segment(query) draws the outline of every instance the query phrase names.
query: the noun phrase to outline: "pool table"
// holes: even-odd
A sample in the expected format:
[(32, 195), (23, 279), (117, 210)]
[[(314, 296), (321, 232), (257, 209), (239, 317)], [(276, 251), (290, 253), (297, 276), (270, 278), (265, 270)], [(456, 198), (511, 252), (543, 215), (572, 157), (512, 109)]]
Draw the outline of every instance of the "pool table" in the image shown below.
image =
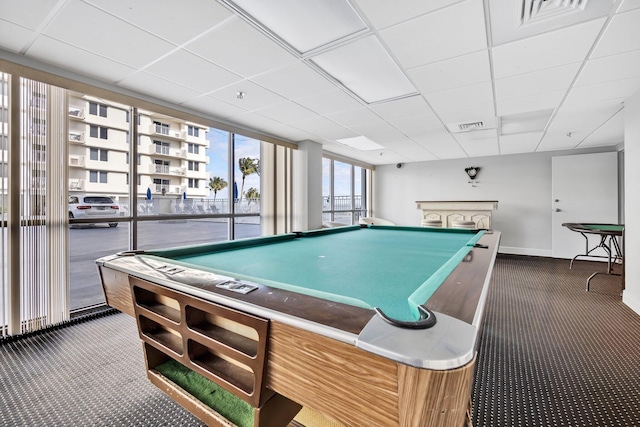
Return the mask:
[(272, 400), (274, 396), (309, 408), (346, 425), (407, 426), (429, 425), (462, 426), (467, 418), (486, 295), (500, 239), (499, 231), (368, 225), (344, 227), (170, 249), (124, 252), (97, 260), (107, 304), (137, 318), (140, 335), (151, 354), (147, 356), (148, 369), (168, 356), (217, 382), (258, 409)]

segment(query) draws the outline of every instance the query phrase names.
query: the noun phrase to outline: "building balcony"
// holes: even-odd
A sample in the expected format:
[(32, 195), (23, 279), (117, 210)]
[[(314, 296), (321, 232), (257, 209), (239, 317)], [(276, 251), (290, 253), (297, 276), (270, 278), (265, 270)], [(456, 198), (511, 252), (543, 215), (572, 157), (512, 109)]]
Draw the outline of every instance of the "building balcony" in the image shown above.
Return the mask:
[(69, 179), (69, 190), (74, 191), (84, 191), (85, 186), (84, 183), (84, 179)]
[(163, 175), (184, 176), (186, 172), (185, 168), (181, 167), (174, 167), (163, 165), (154, 165), (150, 165), (149, 170), (150, 174), (159, 175), (157, 174)]
[(69, 142), (71, 143), (80, 144), (84, 144), (85, 142), (84, 134), (80, 132), (69, 132)]
[(158, 136), (164, 139), (170, 139), (184, 141), (186, 138), (186, 132), (154, 124), (149, 126), (149, 134), (153, 136)]
[(173, 185), (154, 184), (154, 193), (161, 194), (163, 194), (163, 189), (165, 195), (180, 195), (184, 192), (184, 187)]
[(81, 108), (77, 107), (69, 106), (68, 112), (69, 118), (77, 120), (84, 120), (85, 118), (84, 110)]
[(69, 159), (69, 166), (72, 167), (85, 167), (85, 156), (70, 156)]
[(161, 156), (185, 159), (187, 155), (186, 150), (176, 149), (172, 149), (168, 147), (164, 147), (156, 145), (157, 144), (152, 144), (149, 149), (149, 154), (155, 156)]

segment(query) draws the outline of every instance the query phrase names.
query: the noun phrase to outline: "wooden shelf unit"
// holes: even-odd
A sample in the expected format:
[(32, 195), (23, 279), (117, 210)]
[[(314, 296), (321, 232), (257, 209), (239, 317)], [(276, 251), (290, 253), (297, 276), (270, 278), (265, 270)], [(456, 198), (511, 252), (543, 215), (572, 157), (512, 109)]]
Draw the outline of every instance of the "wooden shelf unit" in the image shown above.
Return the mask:
[(131, 295), (140, 338), (144, 341), (147, 375), (151, 381), (209, 425), (227, 426), (232, 425), (212, 409), (201, 403), (193, 403), (194, 398), (154, 369), (171, 358), (217, 384), (254, 407), (255, 426), (286, 426), (300, 409), (300, 405), (266, 388), (266, 364), (269, 324), (268, 320), (201, 299), (130, 276)]

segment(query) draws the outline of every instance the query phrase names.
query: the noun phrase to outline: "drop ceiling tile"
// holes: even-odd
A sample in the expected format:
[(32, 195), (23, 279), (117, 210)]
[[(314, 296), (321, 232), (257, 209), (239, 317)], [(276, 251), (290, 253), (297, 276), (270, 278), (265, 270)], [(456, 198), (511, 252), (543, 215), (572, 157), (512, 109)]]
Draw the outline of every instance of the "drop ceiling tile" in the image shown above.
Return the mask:
[(633, 51), (601, 58), (588, 60), (575, 82), (575, 86), (583, 86), (606, 82), (626, 79), (636, 77), (640, 77), (640, 50)]
[(248, 77), (268, 71), (284, 65), (291, 64), (297, 61), (296, 57), (278, 45), (274, 43), (266, 36), (239, 18), (235, 18), (228, 21), (186, 45), (185, 49), (195, 53), (210, 61), (244, 77)]
[(573, 63), (583, 61), (587, 55), (606, 19), (602, 18), (573, 26), (501, 45), (493, 48), (494, 78), (503, 78)]
[(312, 118), (289, 123), (288, 124), (293, 127), (308, 133), (318, 135), (330, 140), (337, 140), (360, 136), (358, 133), (323, 117), (319, 116)]
[(419, 144), (414, 141), (410, 140), (405, 140), (396, 142), (388, 149), (413, 161), (423, 161), (436, 160), (437, 158), (435, 155)]
[(589, 135), (579, 144), (578, 148), (594, 147), (599, 146), (606, 146), (617, 145), (624, 142), (624, 115), (622, 111), (602, 125)]
[(0, 48), (16, 53), (20, 53), (26, 45), (27, 46), (36, 35), (35, 32), (25, 28), (0, 19)]
[(77, 0), (70, 0), (61, 10), (54, 20), (46, 28), (43, 32), (47, 36), (96, 54), (133, 67), (139, 68), (170, 52), (175, 46), (165, 41), (92, 6)]
[(487, 48), (484, 13), (482, 2), (475, 0), (469, 0), (380, 31), (381, 35), (397, 58), (405, 68), (411, 68), (478, 51)]
[(464, 105), (451, 109), (438, 111), (438, 115), (444, 123), (452, 123), (456, 122), (463, 123), (481, 121), (489, 121), (495, 119), (494, 106), (493, 102), (470, 106)]
[(493, 129), (484, 129), (465, 132), (454, 133), (453, 135), (456, 140), (460, 143), (468, 143), (472, 141), (478, 141), (490, 139), (498, 139), (497, 131), (494, 127)]
[(120, 81), (118, 85), (135, 92), (166, 101), (180, 104), (190, 99), (197, 97), (200, 93), (185, 87), (144, 72), (138, 72)]
[(361, 135), (365, 136), (373, 141), (386, 147), (390, 143), (394, 143), (392, 142), (406, 140), (407, 137), (389, 124), (383, 121), (378, 121), (376, 122), (351, 126), (351, 129)]
[(310, 60), (364, 101), (369, 104), (417, 94), (416, 90), (403, 71), (384, 47), (376, 36), (372, 34), (315, 55)]
[(573, 132), (571, 137), (565, 133), (559, 132), (547, 132), (537, 147), (536, 152), (564, 150), (574, 149), (588, 134), (587, 130), (580, 132)]
[(566, 105), (590, 104), (595, 102), (613, 100), (623, 100), (633, 95), (636, 91), (640, 90), (640, 76), (634, 78), (614, 81), (591, 85), (587, 86), (573, 87), (570, 91), (564, 103)]
[(617, 12), (619, 12), (617, 13), (623, 12), (637, 8), (640, 8), (640, 0), (623, 0)]
[(522, 97), (497, 101), (497, 112), (498, 116), (501, 116), (524, 113), (548, 109), (553, 109), (559, 106), (566, 93), (566, 90), (560, 90), (558, 91), (548, 92)]
[(177, 50), (148, 66), (145, 71), (165, 79), (201, 92), (210, 92), (242, 80), (241, 77), (184, 50)]
[(328, 92), (336, 89), (336, 86), (302, 61), (258, 75), (250, 79), (256, 83), (291, 100), (302, 99)]
[(335, 122), (347, 127), (362, 125), (364, 124), (377, 122), (382, 120), (381, 118), (369, 109), (365, 107), (361, 107), (352, 110), (344, 111), (338, 112), (340, 113), (327, 114), (326, 117)]
[(500, 100), (516, 98), (564, 89), (565, 90), (571, 85), (582, 63), (581, 62), (570, 64), (506, 78), (498, 79), (495, 82), (496, 100)]
[(264, 116), (282, 123), (286, 123), (298, 121), (315, 117), (315, 113), (297, 104), (290, 101), (285, 101), (285, 102), (268, 106), (264, 108), (254, 110), (254, 112), (262, 116)]
[(490, 66), (488, 54), (488, 50), (482, 50), (477, 52), (438, 62), (414, 68), (407, 71), (409, 75), (421, 92), (425, 94), (471, 85), (491, 80)]
[(428, 1), (420, 0), (404, 0), (401, 2), (393, 2), (374, 0), (355, 0), (360, 8), (366, 15), (376, 28), (381, 29), (394, 24), (441, 9), (460, 2), (462, 0), (432, 0)]
[[(210, 93), (209, 96), (250, 111), (285, 102), (286, 99), (275, 93), (248, 80), (243, 80)], [(238, 96), (239, 91), (243, 93), (244, 97), (240, 100)]]
[(36, 30), (46, 21), (47, 16), (53, 12), (58, 7), (57, 3), (50, 0), (37, 0), (27, 1), (5, 1), (0, 2), (0, 21), (10, 22), (27, 29)]
[(115, 62), (94, 54), (58, 41), (45, 36), (39, 36), (27, 51), (27, 55), (35, 57), (42, 61), (100, 80), (111, 83), (115, 83), (133, 74), (135, 69), (125, 65)]
[(474, 140), (460, 142), (461, 147), (466, 153), (468, 157), (482, 157), (499, 155), (500, 153), (498, 140), (497, 136), (492, 138), (489, 138)]
[(527, 153), (535, 151), (544, 133), (542, 132), (535, 132), (531, 133), (526, 133), (510, 135), (503, 135), (499, 137), (500, 154), (504, 155), (508, 154)]
[(299, 136), (307, 134), (273, 119), (266, 117), (254, 112), (247, 112), (233, 117), (233, 122), (236, 124), (251, 130), (258, 131), (272, 137), (280, 139), (287, 139), (281, 132), (286, 131), (291, 135), (295, 135)]
[(199, 0), (181, 0), (178, 8), (174, 0), (122, 0), (118, 1), (108, 0), (85, 0), (85, 1), (147, 31), (178, 45), (182, 44), (208, 29), (217, 25), (233, 16), (227, 8), (213, 1), (206, 2)]
[(424, 115), (433, 114), (433, 111), (422, 96), (413, 96), (405, 98), (377, 104), (370, 105), (371, 110), (386, 120), (392, 120), (403, 117), (407, 117), (415, 115)]
[(421, 137), (412, 139), (432, 153), (439, 159), (467, 158), (467, 156), (456, 140), (442, 127), (433, 129)]
[(303, 98), (296, 99), (295, 102), (321, 115), (325, 115), (363, 108), (362, 107), (362, 103), (358, 101), (341, 89), (335, 89), (330, 90), (331, 91)]
[(599, 103), (575, 105), (563, 105), (552, 120), (548, 132), (564, 134), (571, 132), (586, 131), (591, 132), (607, 121), (621, 110), (624, 106), (618, 101), (603, 101)]
[(606, 28), (593, 53), (591, 58), (597, 58), (640, 49), (640, 9), (636, 9), (627, 12), (616, 14), (611, 20), (609, 24)]
[(205, 95), (190, 99), (181, 104), (195, 110), (210, 114), (216, 118), (224, 119), (228, 119), (247, 112), (247, 110), (212, 97)]
[(428, 102), (436, 113), (442, 111), (454, 109), (463, 106), (467, 106), (487, 104), (493, 102), (492, 82), (485, 82), (473, 85), (430, 94), (425, 96)]
[(438, 117), (431, 113), (431, 114), (406, 117), (393, 120), (393, 121), (388, 122), (401, 132), (410, 137), (419, 136), (423, 135), (427, 129), (442, 125)]

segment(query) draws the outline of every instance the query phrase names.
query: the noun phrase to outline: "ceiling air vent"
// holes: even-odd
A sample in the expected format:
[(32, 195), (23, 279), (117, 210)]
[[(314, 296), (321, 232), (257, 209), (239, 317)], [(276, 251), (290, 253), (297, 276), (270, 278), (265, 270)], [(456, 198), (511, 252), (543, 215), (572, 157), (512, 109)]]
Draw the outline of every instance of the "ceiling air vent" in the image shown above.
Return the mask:
[(578, 12), (584, 11), (589, 0), (520, 0), (520, 24), (521, 26), (540, 22)]
[(484, 122), (480, 121), (476, 122), (464, 123), (458, 125), (459, 130), (462, 131), (469, 131), (477, 129), (481, 129), (484, 128)]

